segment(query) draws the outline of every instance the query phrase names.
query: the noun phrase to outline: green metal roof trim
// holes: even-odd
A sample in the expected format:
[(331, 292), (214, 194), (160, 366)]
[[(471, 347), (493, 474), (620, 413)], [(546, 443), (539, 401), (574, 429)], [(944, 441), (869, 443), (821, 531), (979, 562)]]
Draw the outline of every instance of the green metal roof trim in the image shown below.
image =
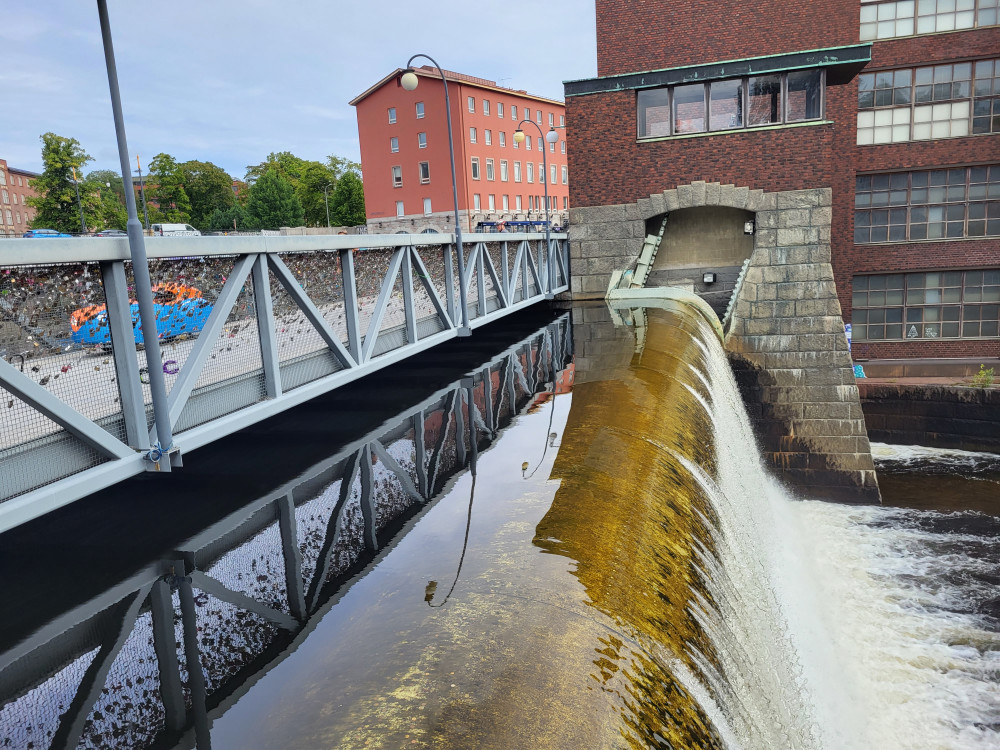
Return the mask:
[(848, 82), (871, 61), (871, 43), (836, 47), (705, 64), (587, 79), (564, 81), (564, 88), (566, 97), (598, 93), (659, 87), (677, 84), (699, 82), (811, 68), (825, 68), (828, 72), (827, 79), (830, 86)]

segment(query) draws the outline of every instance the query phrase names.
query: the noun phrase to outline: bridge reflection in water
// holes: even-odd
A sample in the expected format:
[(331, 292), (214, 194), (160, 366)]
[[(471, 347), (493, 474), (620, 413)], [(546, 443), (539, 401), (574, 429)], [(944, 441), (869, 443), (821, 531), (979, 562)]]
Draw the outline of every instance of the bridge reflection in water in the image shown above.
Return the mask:
[[(518, 415), (573, 381), (569, 315), (565, 315), (503, 352), (295, 478), (201, 532), (167, 556), (108, 591), (56, 619), (0, 652), (0, 747), (126, 748), (212, 745), (210, 723), (301, 645), (313, 629), (355, 583), (364, 577), (465, 474), (476, 475), (479, 453), (491, 446)], [(425, 589), (428, 605), (441, 606), (448, 593), (445, 583)]]

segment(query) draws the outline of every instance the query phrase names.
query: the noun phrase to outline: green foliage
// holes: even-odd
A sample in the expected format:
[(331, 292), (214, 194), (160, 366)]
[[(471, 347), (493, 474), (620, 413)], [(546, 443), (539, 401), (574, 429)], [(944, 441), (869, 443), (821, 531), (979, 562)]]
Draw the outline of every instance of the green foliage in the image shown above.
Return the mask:
[(357, 226), (365, 223), (366, 217), (362, 179), (355, 172), (347, 172), (339, 180), (331, 198), (331, 211), (333, 223), (338, 226)]
[(237, 203), (232, 188), (232, 177), (222, 169), (212, 163), (191, 160), (178, 165), (183, 177), (183, 187), (191, 203), (190, 223), (204, 232), (209, 226), (209, 218), (217, 211), (225, 211)]
[(240, 204), (235, 204), (225, 209), (215, 209), (206, 221), (206, 227), (202, 231), (224, 232), (231, 231), (243, 231), (249, 229), (249, 217), (246, 210)]
[(246, 206), (250, 226), (257, 229), (277, 229), (283, 226), (294, 227), (302, 226), (304, 217), (303, 207), (291, 183), (280, 172), (277, 168), (271, 168), (264, 172), (251, 186)]
[(165, 222), (188, 223), (191, 219), (191, 202), (184, 186), (184, 174), (176, 160), (168, 154), (159, 153), (149, 163), (149, 174), (146, 180), (146, 196), (150, 211), (150, 221)]
[(27, 204), (37, 210), (31, 224), (32, 228), (50, 228), (62, 232), (81, 232), (79, 208), (73, 182), (74, 168), (80, 181), (80, 198), (87, 223), (92, 226), (102, 212), (100, 195), (95, 185), (83, 181), (82, 167), (92, 160), (76, 139), (62, 137), (50, 132), (41, 135), (42, 149), (43, 173), (30, 182), (38, 195), (27, 198)]
[(93, 227), (98, 230), (111, 228), (125, 230), (127, 219), (127, 214), (124, 202), (125, 197), (123, 180), (117, 173), (111, 170), (97, 170), (89, 173), (85, 179), (85, 183), (98, 191), (100, 198), (100, 210), (93, 223)]
[(334, 155), (327, 156), (327, 168), (332, 172), (335, 179), (339, 180), (344, 174), (353, 173), (359, 176), (361, 175), (361, 164), (345, 158)]
[(265, 174), (269, 171), (274, 170), (291, 183), (297, 182), (300, 177), (304, 161), (290, 152), (271, 152), (263, 163), (248, 166), (244, 180), (251, 186)]
[(986, 369), (982, 363), (980, 366), (979, 372), (974, 375), (971, 385), (974, 387), (980, 387), (984, 388), (993, 386), (994, 380), (994, 369), (992, 368)]
[(275, 170), (291, 184), (303, 208), (303, 221), (306, 226), (326, 226), (327, 222), (326, 202), (324, 192), (325, 187), (330, 200), (331, 218), (333, 207), (332, 197), (334, 188), (341, 177), (348, 173), (360, 174), (360, 165), (345, 158), (332, 155), (327, 158), (326, 163), (302, 159), (289, 152), (271, 152), (265, 161), (259, 164), (247, 167), (246, 182), (252, 185), (269, 170)]

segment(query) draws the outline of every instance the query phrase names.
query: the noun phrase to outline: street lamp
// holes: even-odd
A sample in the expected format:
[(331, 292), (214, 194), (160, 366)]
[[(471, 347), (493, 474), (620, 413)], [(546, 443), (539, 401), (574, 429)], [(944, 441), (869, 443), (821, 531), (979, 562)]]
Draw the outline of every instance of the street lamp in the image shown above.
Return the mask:
[(331, 186), (332, 185), (328, 184), (323, 187), (325, 205), (326, 207), (327, 226), (329, 230), (331, 226), (329, 207), (328, 198), (328, 191)]
[(86, 234), (87, 232), (79, 189), (79, 183), (75, 171), (75, 167), (71, 166), (74, 188), (75, 186), (77, 200), (80, 214), (81, 226), (81, 233)]
[[(549, 180), (546, 148), (543, 143), (541, 147), (543, 158), (543, 173), (542, 178), (544, 191), (546, 228), (545, 227), (546, 243), (546, 261), (548, 266), (546, 298), (551, 300), (554, 296), (552, 292), (554, 285), (554, 267), (551, 240), (551, 223), (549, 215), (549, 205), (548, 184)], [(544, 134), (540, 126), (533, 120), (525, 119), (520, 121), (513, 137), (516, 144), (521, 144), (525, 139), (525, 135), (521, 127), (524, 123), (530, 123), (539, 131), (539, 142), (542, 143), (542, 138), (549, 143), (555, 143), (558, 139), (558, 133), (552, 128)]]
[(144, 228), (147, 233), (149, 230), (149, 224), (145, 190), (144, 183), (139, 156), (136, 155), (137, 168), (140, 185), (140, 190), (143, 202), (144, 218)]
[(416, 89), (420, 79), (411, 65), (417, 57), (422, 57), (430, 61), (438, 71), (441, 76), (444, 87), (449, 142), (450, 161), (452, 181), (456, 243), (458, 259), (459, 291), (459, 300), (461, 308), (461, 325), (458, 331), (458, 336), (468, 336), (471, 332), (469, 323), (465, 271), (465, 262), (458, 202), (454, 144), (449, 92), (446, 77), (443, 71), (433, 58), (425, 54), (416, 54), (408, 60), (406, 67), (399, 80), (401, 86), (407, 91), (412, 91)]

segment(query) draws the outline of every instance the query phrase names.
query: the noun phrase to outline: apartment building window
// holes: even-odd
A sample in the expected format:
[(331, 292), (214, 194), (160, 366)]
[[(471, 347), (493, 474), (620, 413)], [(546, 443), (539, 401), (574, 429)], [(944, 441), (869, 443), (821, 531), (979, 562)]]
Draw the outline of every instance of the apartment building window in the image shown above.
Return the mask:
[(549, 142), (548, 144), (550, 153), (555, 153), (555, 143), (553, 142)]
[(486, 117), (490, 115), (490, 104), (489, 100), (485, 99), (483, 101), (483, 113)]
[(862, 145), (956, 137), (975, 134), (1000, 132), (1000, 60), (985, 60), (870, 73), (859, 76), (859, 106), (857, 144)]
[(500, 160), (500, 177), (501, 181), (508, 182), (508, 160)]
[(550, 165), (550, 184), (557, 184), (557, 165)]
[(469, 132), (469, 139), (470, 143), (477, 143), (477, 129), (474, 127), (470, 127)]
[(511, 119), (515, 122), (518, 118), (518, 110), (516, 105), (511, 105)]
[(427, 147), (427, 136), (426, 132), (418, 132), (417, 137), (418, 135), (418, 148), (422, 149)]
[(1000, 235), (1000, 165), (871, 175), (861, 175), (856, 178), (855, 243), (861, 244), (923, 240), (937, 240)]
[(515, 210), (519, 212), (522, 211), (522, 195), (515, 195)]
[(532, 140), (530, 135), (525, 134), (524, 145), (525, 143), (525, 149), (527, 150), (531, 150), (532, 146), (531, 147)]
[(737, 129), (782, 123), (818, 120), (823, 117), (825, 74), (823, 70), (803, 70), (782, 74), (715, 81), (708, 84), (687, 84), (637, 91), (638, 123), (638, 138), (649, 138)]
[(480, 162), (478, 157), (471, 157), (471, 175), (473, 180), (480, 180)]
[(424, 106), (424, 102), (417, 102), (415, 105), (416, 118), (420, 119), (424, 118), (425, 112)]
[(529, 183), (533, 183), (533, 162), (526, 162), (526, 181)]
[(549, 113), (548, 118), (548, 123), (550, 128), (554, 128), (554, 121), (555, 117), (554, 113)]
[(568, 210), (568, 197), (564, 196), (563, 199), (563, 210)]
[(391, 170), (393, 185), (395, 187), (402, 187), (402, 173), (401, 166), (393, 166)]
[(484, 129), (484, 139), (485, 145), (492, 145), (492, 133), (490, 129)]
[(432, 214), (432, 202), (430, 197), (424, 197), (423, 200), (423, 211), (424, 215)]
[(395, 124), (397, 120), (396, 108), (388, 108), (388, 120), (389, 124)]
[(0, 171), (0, 185), (5, 185), (7, 184), (6, 175), (5, 171), (1, 170)]
[(523, 110), (524, 117), (522, 118), (525, 120), (529, 120), (531, 119), (530, 110), (528, 107), (524, 107)]
[(7, 224), (12, 224), (13, 222), (13, 218), (12, 213), (10, 209), (6, 209), (6, 216)]
[(565, 125), (565, 117), (564, 115), (560, 115), (560, 127), (564, 127)]
[(505, 147), (506, 143), (505, 132), (501, 130), (498, 134), (499, 144), (500, 147)]
[(405, 215), (404, 208), (404, 201), (395, 201), (396, 211), (396, 216), (401, 217)]
[(468, 111), (471, 113), (475, 113), (475, 98), (472, 96), (468, 96), (467, 101)]
[(521, 183), (521, 162), (515, 161), (513, 164), (513, 175), (515, 183)]
[(16, 223), (21, 223), (21, 215), (19, 211), (15, 213)]
[(538, 125), (542, 125), (543, 123), (543, 118), (542, 111), (540, 110), (536, 110), (536, 121)]
[(504, 104), (501, 102), (497, 102), (497, 116), (502, 119), (504, 116)]
[(18, 176), (18, 186), (22, 186), (24, 185), (23, 180), (24, 179), (20, 176)]
[(956, 270), (901, 274), (855, 276), (852, 281), (852, 338), (859, 341), (951, 338), (972, 338), (997, 337), (1000, 332), (1000, 269)]
[(864, 41), (943, 32), (998, 25), (998, 0), (906, 0), (890, 0), (886, 2), (862, 0), (860, 11), (860, 39)]
[(9, 195), (8, 191), (5, 189), (3, 190), (2, 191), (2, 199), (4, 204), (8, 204), (10, 203), (9, 199)]
[(473, 206), (474, 210), (479, 211), (481, 208), (481, 199), (480, 194), (473, 194)]
[(496, 208), (495, 203), (495, 194), (488, 194), (488, 211), (494, 212)]
[(502, 197), (502, 204), (501, 202), (502, 210), (505, 212), (509, 211), (509, 196), (505, 193)]
[(487, 157), (486, 162), (486, 177), (487, 181), (494, 181), (495, 179), (494, 160)]
[(422, 184), (430, 183), (429, 162), (424, 161), (418, 164), (420, 180)]
[(563, 185), (568, 184), (568, 168), (565, 164), (561, 168), (561, 179)]
[(399, 142), (398, 137), (391, 137), (390, 140), (390, 149), (391, 153), (398, 153), (399, 149)]
[(543, 185), (546, 178), (544, 168), (544, 164), (540, 162), (537, 166), (539, 168), (537, 169), (538, 183), (539, 185)]

